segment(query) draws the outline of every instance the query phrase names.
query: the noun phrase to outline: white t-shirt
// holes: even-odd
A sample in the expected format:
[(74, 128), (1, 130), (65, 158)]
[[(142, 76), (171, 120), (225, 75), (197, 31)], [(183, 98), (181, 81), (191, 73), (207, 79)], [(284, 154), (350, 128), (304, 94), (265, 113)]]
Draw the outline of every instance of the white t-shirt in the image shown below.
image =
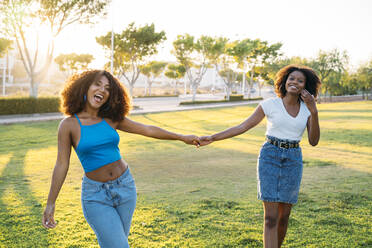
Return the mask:
[(285, 108), (281, 97), (277, 97), (275, 98), (270, 98), (260, 102), (260, 104), (267, 118), (267, 122), (266, 135), (273, 136), (280, 139), (300, 141), (304, 132), (310, 112), (304, 102), (300, 100), (300, 110), (296, 117), (292, 117)]

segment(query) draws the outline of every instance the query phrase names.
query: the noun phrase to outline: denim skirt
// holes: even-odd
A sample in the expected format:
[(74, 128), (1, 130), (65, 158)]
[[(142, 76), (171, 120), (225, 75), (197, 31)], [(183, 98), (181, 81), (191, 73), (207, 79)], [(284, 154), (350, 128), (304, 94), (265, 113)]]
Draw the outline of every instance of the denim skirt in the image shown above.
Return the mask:
[[(261, 148), (257, 163), (258, 199), (269, 202), (278, 202), (294, 204), (298, 202), (298, 196), (302, 175), (303, 165), (301, 148), (280, 148), (272, 144), (265, 142)], [(280, 141), (289, 141), (287, 140), (281, 140), (274, 137), (269, 138)]]

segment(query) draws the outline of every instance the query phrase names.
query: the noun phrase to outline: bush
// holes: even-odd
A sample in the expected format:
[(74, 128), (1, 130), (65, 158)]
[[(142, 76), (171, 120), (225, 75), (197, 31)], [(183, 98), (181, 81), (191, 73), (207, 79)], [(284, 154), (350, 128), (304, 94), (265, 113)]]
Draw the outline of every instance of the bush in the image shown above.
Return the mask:
[(55, 112), (59, 112), (60, 101), (58, 97), (42, 97), (38, 98), (22, 97), (16, 98), (0, 98), (0, 115), (23, 114), (44, 113)]
[(235, 101), (249, 101), (262, 100), (263, 98), (261, 97), (245, 99), (241, 98), (242, 99), (236, 99), (232, 100), (230, 95), (230, 101), (224, 100), (208, 100), (194, 101), (188, 101), (180, 102), (179, 105), (185, 105), (202, 104), (219, 103), (225, 103)]
[(145, 95), (141, 95), (133, 97), (135, 98), (151, 98), (160, 97), (158, 98), (165, 97), (177, 97), (180, 95), (175, 95), (171, 93), (167, 92), (165, 92), (164, 95), (150, 95), (152, 96)]
[[(230, 96), (230, 101), (242, 101), (243, 99), (243, 95), (237, 95), (233, 94), (231, 95)], [(226, 100), (226, 95), (225, 98)]]

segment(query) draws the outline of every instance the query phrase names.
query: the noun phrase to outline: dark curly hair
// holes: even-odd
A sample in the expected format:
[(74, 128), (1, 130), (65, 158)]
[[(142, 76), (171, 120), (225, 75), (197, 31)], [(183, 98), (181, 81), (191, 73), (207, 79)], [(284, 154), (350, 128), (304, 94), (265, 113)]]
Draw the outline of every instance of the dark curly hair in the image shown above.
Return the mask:
[(305, 66), (291, 64), (286, 66), (279, 70), (277, 74), (276, 75), (276, 79), (274, 83), (275, 89), (277, 96), (283, 98), (286, 94), (287, 92), (285, 86), (286, 82), (288, 78), (289, 74), (295, 71), (299, 71), (303, 73), (306, 79), (305, 84), (305, 89), (311, 94), (315, 97), (317, 97), (321, 82), (319, 78), (316, 74), (314, 70), (309, 67)]
[(71, 116), (82, 111), (86, 103), (84, 98), (91, 84), (99, 80), (101, 76), (105, 76), (108, 80), (110, 85), (109, 98), (106, 103), (101, 106), (97, 115), (102, 118), (108, 118), (115, 122), (123, 120), (131, 108), (131, 101), (128, 93), (125, 87), (120, 82), (120, 81), (107, 71), (101, 70), (89, 70), (82, 73), (73, 75), (67, 82), (65, 87), (61, 93), (61, 97), (62, 99), (60, 107), (60, 111), (65, 114)]

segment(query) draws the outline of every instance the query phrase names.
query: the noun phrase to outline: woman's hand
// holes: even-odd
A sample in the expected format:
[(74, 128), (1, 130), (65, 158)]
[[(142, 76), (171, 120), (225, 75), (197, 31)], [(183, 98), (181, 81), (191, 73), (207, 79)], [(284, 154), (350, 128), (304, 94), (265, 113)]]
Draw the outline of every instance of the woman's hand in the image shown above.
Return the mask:
[(200, 146), (205, 146), (213, 142), (213, 139), (211, 135), (209, 136), (204, 136), (200, 137)]
[(197, 147), (201, 146), (200, 145), (200, 140), (198, 136), (192, 135), (182, 135), (181, 140), (185, 143), (187, 144), (194, 145)]
[(316, 102), (314, 96), (311, 94), (305, 89), (304, 88), (301, 92), (301, 97), (304, 102), (309, 110), (311, 114), (316, 114), (317, 112)]
[(42, 221), (42, 225), (46, 228), (55, 228), (57, 224), (54, 219), (55, 206), (54, 204), (52, 205), (47, 205), (44, 211)]

